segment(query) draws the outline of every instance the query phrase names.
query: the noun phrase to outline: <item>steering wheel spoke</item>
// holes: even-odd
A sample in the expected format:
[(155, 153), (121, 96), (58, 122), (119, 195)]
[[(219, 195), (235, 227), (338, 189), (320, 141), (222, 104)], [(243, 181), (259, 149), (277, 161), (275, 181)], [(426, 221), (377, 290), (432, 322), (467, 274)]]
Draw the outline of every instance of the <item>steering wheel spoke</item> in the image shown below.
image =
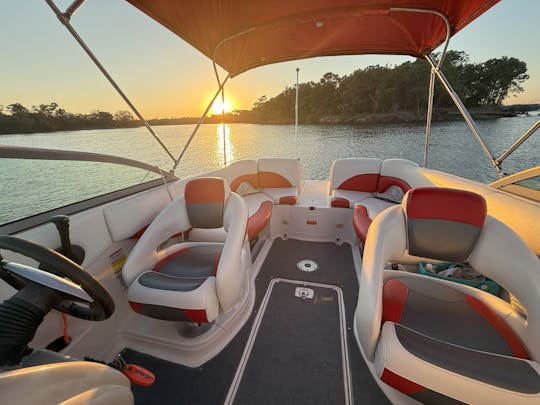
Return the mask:
[(114, 302), (111, 296), (99, 282), (77, 264), (57, 252), (34, 243), (17, 237), (1, 235), (0, 240), (0, 248), (18, 253), (45, 265), (45, 270), (3, 260), (0, 261), (0, 277), (17, 290), (21, 290), (31, 283), (35, 283), (53, 290), (59, 294), (59, 303), (53, 307), (67, 314), (84, 319), (100, 321), (109, 318), (114, 310)]

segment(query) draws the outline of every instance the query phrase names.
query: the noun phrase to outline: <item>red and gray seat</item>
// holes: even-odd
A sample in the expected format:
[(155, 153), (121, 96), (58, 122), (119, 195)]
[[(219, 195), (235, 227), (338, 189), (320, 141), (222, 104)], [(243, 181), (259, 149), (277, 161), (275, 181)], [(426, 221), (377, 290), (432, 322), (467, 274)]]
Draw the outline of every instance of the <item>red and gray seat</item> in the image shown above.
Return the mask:
[[(464, 191), (440, 188), (419, 188), (410, 190), (402, 204), (384, 211), (372, 223), (365, 244), (358, 302), (355, 314), (355, 332), (361, 349), (381, 380), (395, 389), (423, 403), (531, 403), (540, 403), (540, 278), (540, 261), (510, 228), (486, 214), (486, 203), (480, 195)], [(527, 314), (523, 316), (509, 303), (486, 292), (461, 284), (412, 273), (384, 270), (385, 263), (411, 256), (453, 262), (468, 262), (474, 269), (499, 283), (522, 302)]]
[(331, 168), (329, 178), (329, 183), (332, 207), (351, 208), (357, 203), (367, 198), (371, 197), (376, 193), (382, 160), (375, 158), (342, 158), (334, 161)]
[(259, 185), (262, 192), (271, 198), (274, 204), (284, 204), (293, 205), (297, 203), (299, 196), (304, 184), (304, 174), (303, 167), (298, 160), (294, 159), (280, 158), (262, 158), (257, 161), (259, 180)]
[[(133, 310), (147, 316), (160, 319), (177, 321), (210, 322), (214, 321), (220, 312), (226, 312), (241, 298), (246, 281), (246, 272), (250, 262), (246, 234), (248, 215), (247, 207), (241, 197), (235, 193), (231, 193), (227, 182), (220, 178), (200, 178), (189, 181), (186, 185), (184, 194), (168, 204), (153, 221), (132, 250), (122, 270), (123, 278), (129, 286), (128, 299)], [(224, 242), (187, 242), (164, 245), (174, 234), (191, 229), (201, 229), (206, 230), (223, 228), (226, 236)]]
[(384, 159), (380, 167), (380, 174), (378, 178), (376, 191), (373, 196), (363, 199), (354, 205), (353, 223), (353, 227), (360, 241), (365, 242), (369, 226), (375, 217), (383, 211), (388, 208), (401, 203), (403, 197), (407, 191), (414, 187), (423, 187), (433, 185), (430, 181), (418, 172), (419, 166), (414, 162), (403, 159)]
[(230, 183), (231, 190), (242, 196), (248, 208), (249, 215), (247, 232), (250, 241), (255, 240), (258, 236), (268, 225), (270, 221), (273, 207), (273, 202), (271, 198), (265, 194), (261, 192), (260, 187), (257, 161), (253, 160), (242, 160), (233, 163), (226, 168), (224, 172), (225, 176)]

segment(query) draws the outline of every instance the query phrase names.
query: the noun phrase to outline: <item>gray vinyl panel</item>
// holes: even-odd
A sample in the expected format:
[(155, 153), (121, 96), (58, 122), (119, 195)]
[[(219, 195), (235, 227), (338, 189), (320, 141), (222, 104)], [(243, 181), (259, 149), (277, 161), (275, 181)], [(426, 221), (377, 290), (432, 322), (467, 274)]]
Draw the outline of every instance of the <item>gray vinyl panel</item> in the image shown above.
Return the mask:
[(223, 244), (216, 243), (207, 245), (195, 246), (191, 247), (188, 251), (167, 261), (164, 265), (160, 267), (159, 272), (170, 276), (194, 278), (205, 277), (211, 276), (215, 268), (217, 258), (223, 248)]
[(314, 290), (314, 299), (304, 299), (295, 296), (295, 289), (300, 285), (283, 282), (279, 282), (274, 285), (233, 403), (266, 405), (281, 404), (334, 404), (345, 403), (340, 330), (339, 308), (337, 291), (331, 289), (306, 286)]
[(425, 336), (395, 323), (396, 336), (404, 348), (416, 357), (445, 369), (485, 383), (506, 389), (527, 394), (535, 394), (540, 392), (540, 377), (537, 373), (526, 361), (516, 358), (506, 357), (469, 349), (445, 343), (439, 340)]
[(452, 221), (436, 219), (408, 219), (407, 223), (408, 231), (408, 249), (410, 254), (421, 257), (454, 262), (462, 262), (467, 260), (475, 245), (481, 232), (481, 228), (473, 225)]
[(211, 229), (219, 228), (223, 227), (223, 223), (224, 203), (192, 203), (190, 204), (186, 204), (186, 207), (190, 223), (194, 228)]
[(170, 276), (156, 272), (146, 272), (138, 278), (139, 284), (150, 288), (173, 291), (183, 291), (181, 292), (191, 291), (203, 284), (207, 277), (195, 278), (191, 278)]
[(411, 395), (410, 396), (421, 403), (427, 405), (465, 405), (465, 403), (442, 394), (428, 389), (419, 392)]
[(464, 301), (464, 294), (456, 290), (433, 281), (425, 276), (425, 279), (419, 280), (408, 278), (398, 278), (408, 286), (409, 290), (401, 318), (400, 323), (405, 326), (433, 338), (472, 349), (512, 356), (512, 352), (507, 343), (494, 326), (490, 323)]

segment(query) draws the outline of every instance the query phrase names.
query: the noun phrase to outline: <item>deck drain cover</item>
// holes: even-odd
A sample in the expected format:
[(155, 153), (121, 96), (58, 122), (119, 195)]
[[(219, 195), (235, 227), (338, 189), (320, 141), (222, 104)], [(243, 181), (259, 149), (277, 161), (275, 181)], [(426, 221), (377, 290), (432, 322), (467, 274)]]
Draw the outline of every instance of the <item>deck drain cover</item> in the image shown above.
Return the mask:
[(297, 263), (297, 268), (302, 271), (308, 272), (312, 272), (318, 269), (318, 265), (315, 261), (304, 259), (306, 260), (302, 260)]

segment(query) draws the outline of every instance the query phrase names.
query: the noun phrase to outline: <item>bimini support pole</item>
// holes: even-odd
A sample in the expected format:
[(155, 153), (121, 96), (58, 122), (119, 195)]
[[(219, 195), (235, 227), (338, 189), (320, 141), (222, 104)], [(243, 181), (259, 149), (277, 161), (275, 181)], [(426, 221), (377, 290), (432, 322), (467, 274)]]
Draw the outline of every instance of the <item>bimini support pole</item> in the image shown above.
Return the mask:
[(117, 92), (148, 130), (153, 137), (160, 145), (172, 160), (176, 162), (174, 156), (156, 134), (150, 125), (133, 104), (117, 84), (113, 78), (95, 56), (70, 23), (70, 19), (73, 14), (83, 3), (83, 1), (79, 0), (74, 1), (71, 6), (67, 9), (66, 13), (62, 13), (55, 4), (53, 0), (45, 0), (45, 1), (56, 15), (60, 21), (72, 35), (79, 44)]
[(442, 64), (448, 48), (451, 34), (451, 25), (446, 15), (436, 10), (394, 7), (390, 11), (404, 12), (421, 13), (433, 14), (439, 16), (444, 22), (446, 29), (446, 35), (444, 43), (444, 47), (436, 67), (431, 69), (428, 96), (428, 101), (426, 119), (425, 139), (424, 150), (424, 159), (423, 166), (427, 168), (428, 162), (428, 151), (432, 118), (434, 93), (435, 75), (435, 69), (439, 70)]
[(468, 126), (489, 159), (493, 166), (501, 176), (503, 175), (502, 171), (494, 157), (494, 156), (482, 138), (474, 120), (455, 91), (450, 84), (440, 69), (436, 69), (435, 61), (428, 55), (424, 56), (434, 70), (437, 77), (444, 87), (447, 92), (450, 96), (463, 117)]
[(296, 88), (295, 101), (295, 127), (294, 131), (295, 147), (295, 159), (298, 159), (297, 137), (298, 131), (298, 119), (299, 97), (299, 70), (300, 70), (297, 66), (296, 71), (296, 83), (295, 90)]
[(509, 156), (527, 140), (534, 132), (540, 128), (540, 120), (537, 120), (515, 143), (505, 152), (498, 158), (496, 160), (497, 165), (500, 167), (503, 161)]
[(226, 167), (227, 161), (226, 151), (227, 147), (226, 131), (225, 118), (225, 97), (224, 86), (221, 91), (222, 109), (222, 123), (223, 143), (223, 149), (224, 167)]

